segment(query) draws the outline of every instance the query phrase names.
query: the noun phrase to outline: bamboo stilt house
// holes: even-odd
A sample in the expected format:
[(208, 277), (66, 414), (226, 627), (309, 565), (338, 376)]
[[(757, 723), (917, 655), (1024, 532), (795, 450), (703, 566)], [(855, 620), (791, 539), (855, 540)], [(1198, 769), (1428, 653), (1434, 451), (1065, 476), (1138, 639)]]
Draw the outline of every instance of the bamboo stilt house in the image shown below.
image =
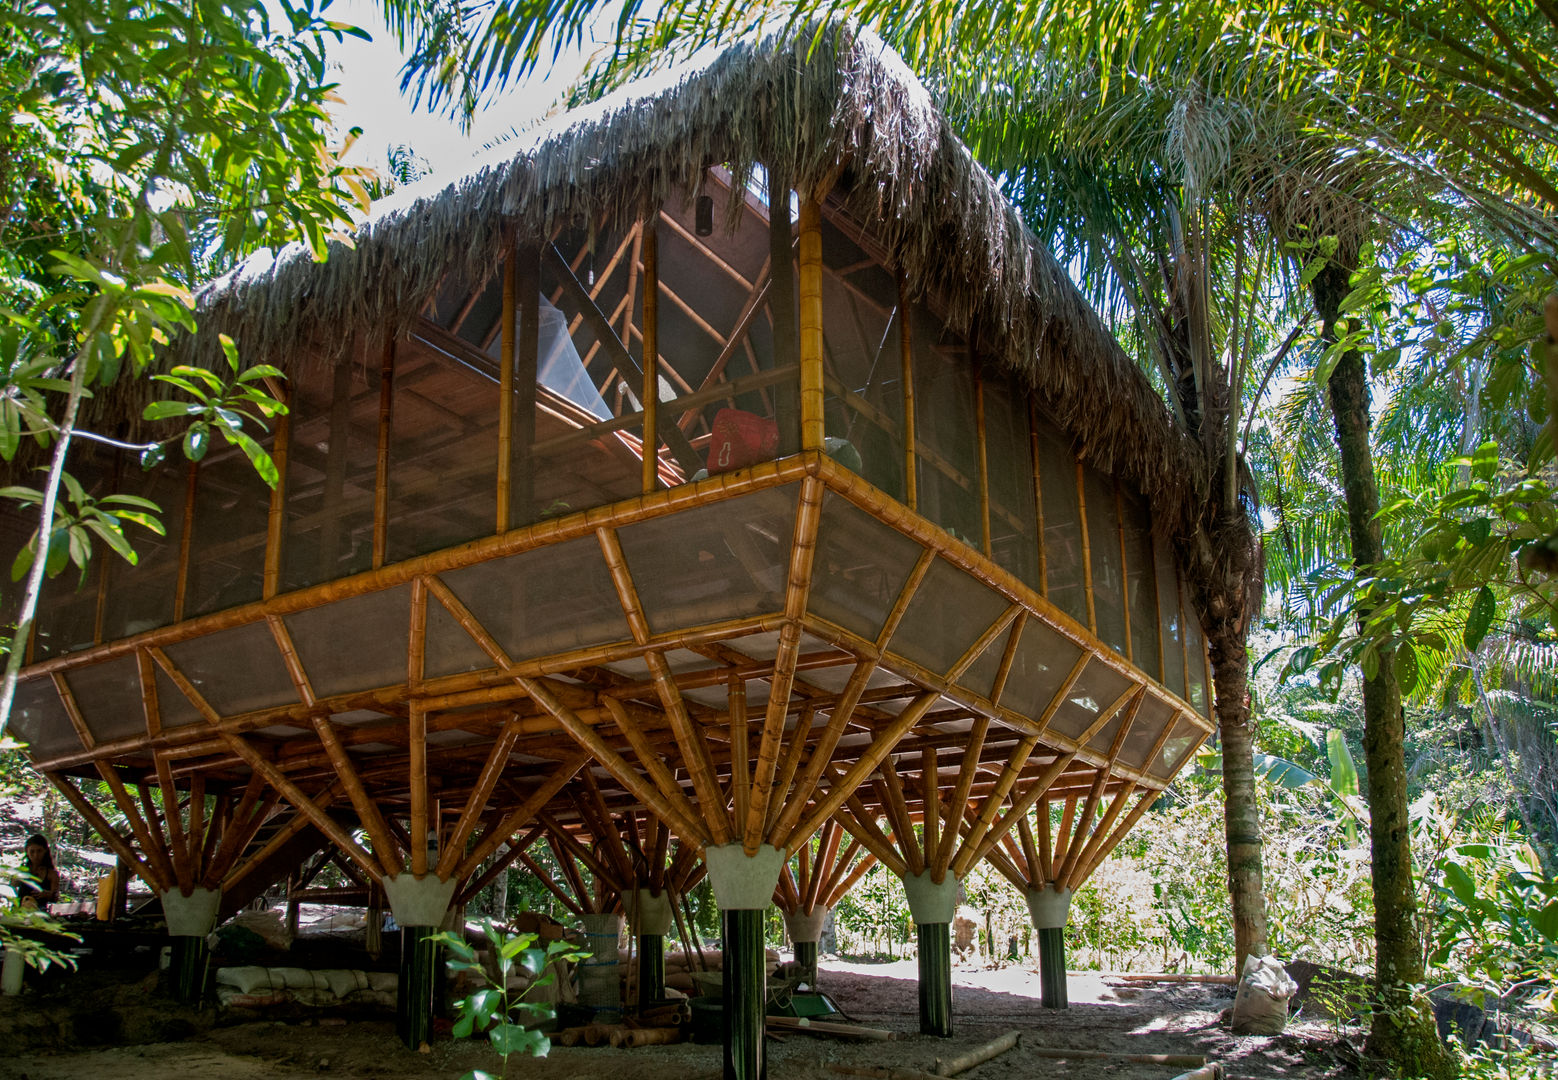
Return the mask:
[[(251, 261), (204, 292), (200, 336), (179, 343), (173, 361), (214, 364), (218, 333), (284, 371), (289, 414), (266, 440), (282, 476), (272, 493), (235, 450), (145, 475), (106, 454), (75, 469), (163, 506), (168, 536), (141, 539), (139, 566), (99, 561), (85, 585), (56, 580), (39, 617), (13, 723), (37, 765), (77, 804), (80, 777), (108, 779), (129, 827), (104, 836), (158, 892), (217, 891), (234, 908), (330, 843), (374, 880), (432, 876), (460, 892), (546, 831), (576, 854), (629, 820), (649, 819), (691, 851), (728, 844), (797, 853), (822, 829), (908, 877), (960, 875), (986, 856), (1013, 863), (1016, 822), (1044, 809), (1043, 881), (1075, 884), (1102, 859), (1211, 730), (1206, 649), (1174, 556), (1203, 478), (1161, 400), (894, 56), (874, 37), (839, 26), (818, 42), (751, 44), (565, 116), (451, 183), (399, 193), (322, 265), (295, 251)], [(141, 404), (127, 391), (92, 419), (136, 434)], [(1071, 852), (1049, 848), (1048, 804), (1064, 805)], [(620, 890), (634, 869), (621, 861), (599, 875)]]

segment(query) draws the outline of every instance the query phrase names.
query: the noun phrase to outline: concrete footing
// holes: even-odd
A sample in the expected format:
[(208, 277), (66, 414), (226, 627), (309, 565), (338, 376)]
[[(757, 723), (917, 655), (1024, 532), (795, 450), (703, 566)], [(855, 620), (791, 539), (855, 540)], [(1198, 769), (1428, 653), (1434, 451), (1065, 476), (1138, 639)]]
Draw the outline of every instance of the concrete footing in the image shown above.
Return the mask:
[(816, 989), (818, 973), (818, 943), (829, 912), (827, 908), (818, 907), (809, 913), (798, 911), (784, 913), (785, 926), (793, 944), (795, 963), (803, 969), (805, 980), (812, 989)]

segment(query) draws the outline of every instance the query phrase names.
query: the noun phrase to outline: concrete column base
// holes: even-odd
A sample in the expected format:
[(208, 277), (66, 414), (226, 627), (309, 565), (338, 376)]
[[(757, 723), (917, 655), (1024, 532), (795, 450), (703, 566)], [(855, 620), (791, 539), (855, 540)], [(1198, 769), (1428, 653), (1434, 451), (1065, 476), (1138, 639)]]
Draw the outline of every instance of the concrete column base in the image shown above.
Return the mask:
[(665, 937), (671, 933), (674, 925), (674, 918), (669, 891), (662, 890), (657, 896), (649, 890), (641, 888), (623, 893), (623, 903), (634, 932), (639, 936), (654, 936)]
[(917, 925), (934, 924), (951, 924), (955, 916), (959, 883), (957, 877), (949, 871), (940, 883), (932, 881), (931, 871), (927, 870), (917, 875), (903, 877), (903, 881), (913, 922)]
[(381, 883), (397, 924), (403, 927), (441, 927), (449, 911), (457, 883), (453, 880), (443, 881), (431, 873), (418, 878), (408, 871), (394, 876), (386, 876)]
[(221, 891), (195, 888), (187, 896), (178, 890), (170, 890), (160, 895), (169, 935), (175, 937), (204, 937), (214, 929), (221, 898)]
[(792, 943), (809, 942), (815, 943), (819, 941), (824, 923), (830, 909), (819, 907), (808, 913), (797, 911), (784, 913), (784, 923)]
[(708, 874), (717, 902), (722, 910), (765, 910), (771, 902), (785, 858), (783, 850), (769, 845), (760, 846), (756, 855), (748, 856), (740, 842), (706, 847), (704, 854)]
[(1059, 888), (1053, 883), (1046, 883), (1041, 885), (1031, 886), (1024, 892), (1033, 927), (1040, 930), (1046, 929), (1063, 928), (1068, 920), (1072, 894), (1071, 890)]

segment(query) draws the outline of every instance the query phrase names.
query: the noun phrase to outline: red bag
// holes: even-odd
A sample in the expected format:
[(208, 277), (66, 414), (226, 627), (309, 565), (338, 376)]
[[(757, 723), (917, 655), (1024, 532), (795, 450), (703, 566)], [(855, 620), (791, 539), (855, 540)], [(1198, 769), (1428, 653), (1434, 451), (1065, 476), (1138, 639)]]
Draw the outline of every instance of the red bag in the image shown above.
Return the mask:
[(712, 475), (737, 469), (776, 458), (780, 436), (777, 421), (737, 409), (727, 407), (720, 410), (713, 419), (711, 440), (708, 449), (707, 470)]

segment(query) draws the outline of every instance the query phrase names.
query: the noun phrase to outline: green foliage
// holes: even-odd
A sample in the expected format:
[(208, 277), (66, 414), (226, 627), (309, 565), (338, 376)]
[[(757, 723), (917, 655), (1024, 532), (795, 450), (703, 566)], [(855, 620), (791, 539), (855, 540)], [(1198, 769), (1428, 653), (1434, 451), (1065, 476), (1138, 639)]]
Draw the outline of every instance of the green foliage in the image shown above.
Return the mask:
[[(499, 1075), (506, 1076), (509, 1056), (521, 1053), (538, 1057), (547, 1056), (551, 1045), (549, 1037), (534, 1026), (555, 1016), (552, 1005), (523, 1001), (533, 987), (551, 984), (555, 979), (554, 961), (577, 961), (591, 955), (562, 939), (539, 947), (536, 933), (511, 934), (497, 930), (489, 919), (481, 924), (493, 951), (492, 968), (485, 964), (461, 934), (446, 931), (435, 935), (435, 940), (450, 950), (449, 966), (457, 971), (479, 974), (487, 984), (456, 1004), (459, 1014), (452, 1033), (460, 1039), (484, 1032), (503, 1065)], [(529, 980), (524, 990), (516, 993), (509, 986), (510, 977), (518, 972)], [(477, 1068), (464, 1074), (463, 1080), (490, 1080), (491, 1074)]]

